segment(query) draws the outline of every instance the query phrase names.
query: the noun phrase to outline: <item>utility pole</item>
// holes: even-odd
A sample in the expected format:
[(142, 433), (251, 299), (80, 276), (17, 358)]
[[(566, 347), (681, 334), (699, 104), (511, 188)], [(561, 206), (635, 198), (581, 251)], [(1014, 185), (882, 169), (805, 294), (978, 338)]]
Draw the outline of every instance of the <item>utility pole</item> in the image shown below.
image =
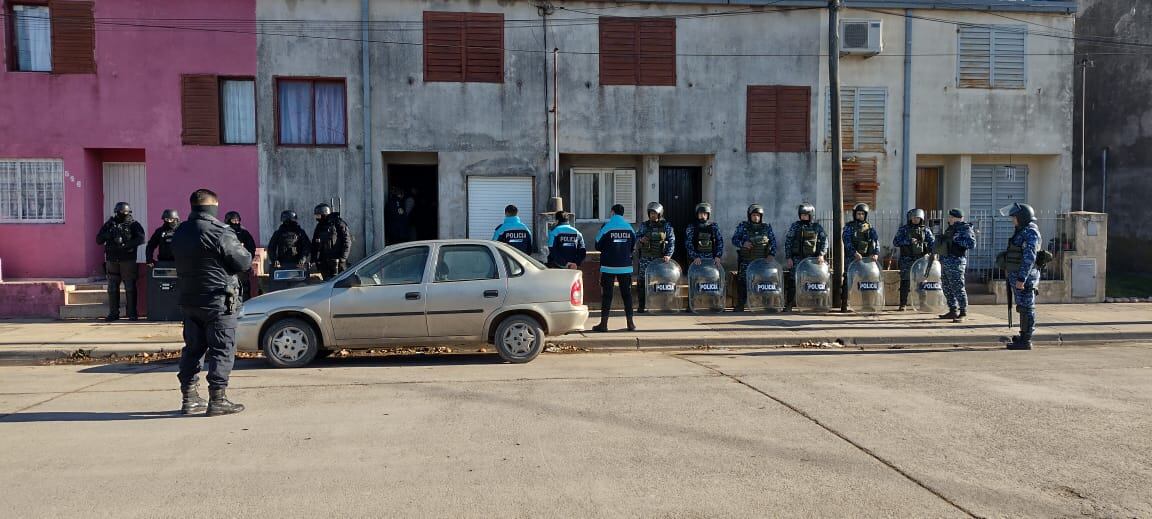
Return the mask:
[(1081, 171), (1080, 194), (1080, 204), (1079, 208), (1082, 213), (1085, 209), (1085, 200), (1086, 156), (1086, 128), (1087, 124), (1086, 117), (1086, 78), (1088, 69), (1094, 67), (1094, 62), (1087, 56), (1083, 58), (1080, 64), (1082, 71), (1081, 109), (1081, 148), (1080, 159)]
[(830, 87), (831, 146), (833, 202), (832, 257), (832, 293), (833, 301), (840, 301), (842, 311), (847, 311), (846, 299), (841, 296), (847, 288), (844, 283), (844, 255), (841, 231), (843, 227), (843, 174), (839, 63), (840, 53), (839, 17), (842, 0), (829, 0), (828, 51), (829, 55), (828, 68)]

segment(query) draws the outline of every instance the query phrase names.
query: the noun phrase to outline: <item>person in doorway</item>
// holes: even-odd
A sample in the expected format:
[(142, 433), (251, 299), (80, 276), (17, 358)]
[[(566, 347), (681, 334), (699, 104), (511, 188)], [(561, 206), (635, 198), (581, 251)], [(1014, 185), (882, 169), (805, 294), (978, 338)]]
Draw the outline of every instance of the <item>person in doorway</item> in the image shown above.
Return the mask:
[[(842, 236), (845, 252), (846, 264), (850, 265), (854, 261), (869, 258), (873, 261), (877, 261), (879, 253), (879, 239), (877, 231), (872, 227), (868, 220), (870, 209), (867, 203), (857, 203), (853, 209), (853, 219), (844, 228)], [(845, 305), (848, 297), (847, 276), (846, 268), (842, 278), (841, 303)]]
[(534, 249), (532, 232), (529, 227), (522, 222), (518, 215), (518, 208), (514, 205), (508, 205), (505, 209), (505, 218), (502, 224), (495, 229), (492, 240), (502, 242), (512, 246), (520, 250), (526, 254), (531, 254)]
[[(178, 226), (173, 236), (172, 245), (179, 282), (179, 304), (184, 316), (183, 327), (184, 347), (180, 357), (178, 377), (182, 394), (181, 414), (205, 413), (209, 416), (232, 414), (244, 411), (244, 405), (229, 401), (226, 392), (236, 352), (235, 331), (240, 300), (237, 278), (251, 268), (252, 258), (229, 225), (218, 220), (219, 199), (215, 193), (206, 189), (199, 189), (190, 196), (191, 211), (189, 219)], [(206, 359), (208, 371), (209, 401), (205, 402), (198, 393), (199, 374)]]
[(786, 233), (784, 247), (789, 259), (786, 266), (788, 271), (784, 277), (786, 297), (785, 312), (791, 311), (795, 305), (796, 299), (796, 290), (795, 277), (793, 271), (803, 260), (810, 258), (816, 258), (819, 263), (824, 263), (828, 250), (828, 242), (827, 235), (821, 224), (814, 220), (815, 207), (807, 202), (798, 206), (798, 220), (791, 225)]
[(599, 232), (596, 240), (597, 250), (601, 252), (601, 280), (602, 297), (600, 323), (592, 328), (598, 332), (606, 332), (613, 299), (613, 285), (618, 283), (624, 307), (628, 331), (635, 331), (632, 301), (633, 252), (636, 241), (636, 235), (631, 226), (623, 217), (625, 210), (622, 205), (616, 204), (611, 207), (612, 216)]
[(771, 225), (763, 221), (765, 210), (760, 204), (753, 204), (748, 207), (747, 214), (747, 220), (738, 225), (732, 239), (732, 243), (737, 249), (738, 264), (737, 281), (737, 300), (735, 311), (740, 312), (744, 311), (747, 303), (747, 268), (754, 261), (760, 259), (773, 259), (776, 254), (777, 245), (775, 235)]
[[(254, 238), (250, 232), (242, 226), (242, 219), (240, 213), (233, 211), (229, 211), (225, 217), (225, 221), (233, 230), (244, 247), (251, 256), (255, 257), (256, 244)], [(238, 280), (240, 288), (240, 293), (241, 301), (245, 301), (251, 298), (251, 283), (248, 275), (244, 274)]]
[[(656, 260), (665, 263), (671, 260), (675, 246), (675, 234), (672, 226), (664, 217), (664, 207), (658, 202), (650, 202), (647, 207), (647, 220), (641, 223), (637, 232), (638, 240), (639, 261), (637, 277), (640, 287), (645, 285), (645, 278), (649, 265)], [(637, 292), (639, 313), (646, 313), (646, 298), (647, 286)]]
[(959, 208), (949, 210), (948, 219), (949, 224), (937, 246), (938, 253), (941, 258), (942, 274), (942, 287), (949, 309), (948, 313), (938, 316), (942, 319), (951, 319), (955, 322), (961, 322), (966, 318), (967, 298), (965, 283), (966, 259), (966, 252), (976, 246), (971, 226), (968, 222), (964, 221), (964, 214)]
[(136, 264), (138, 247), (144, 244), (146, 234), (140, 223), (134, 220), (130, 205), (125, 202), (118, 202), (114, 208), (114, 213), (103, 225), (97, 234), (97, 244), (104, 246), (105, 256), (105, 269), (107, 277), (107, 289), (108, 311), (104, 320), (109, 322), (118, 320), (120, 316), (120, 286), (123, 282), (126, 298), (125, 312), (129, 320), (138, 321), (137, 302), (137, 289), (138, 269)]
[(1036, 324), (1035, 304), (1042, 263), (1039, 259), (1039, 250), (1042, 239), (1036, 221), (1035, 212), (1030, 205), (1015, 203), (1007, 212), (1012, 219), (1016, 230), (1009, 240), (1003, 259), (1003, 265), (1007, 280), (1007, 285), (1013, 296), (1017, 311), (1020, 315), (1019, 334), (1013, 337), (1006, 348), (1012, 350), (1031, 350)]
[(179, 215), (175, 209), (165, 209), (162, 213), (161, 217), (163, 223), (154, 232), (147, 243), (145, 253), (145, 261), (149, 267), (154, 267), (157, 262), (172, 262), (174, 259), (171, 249), (171, 242), (172, 236), (180, 222)]
[(314, 214), (317, 224), (314, 230), (311, 252), (312, 262), (316, 267), (325, 281), (343, 272), (347, 267), (347, 260), (351, 250), (352, 242), (347, 223), (341, 218), (339, 212), (334, 212), (331, 206), (325, 203), (321, 203), (315, 207)]
[(688, 257), (694, 265), (699, 265), (706, 261), (712, 261), (718, 269), (722, 267), (721, 258), (723, 256), (724, 248), (723, 238), (717, 224), (710, 221), (712, 209), (711, 205), (705, 201), (696, 205), (696, 221), (686, 229), (686, 250)]
[(569, 225), (570, 215), (562, 211), (558, 211), (554, 214), (556, 225), (548, 235), (548, 256), (546, 264), (549, 268), (566, 269), (578, 269), (582, 264), (587, 254), (586, 246), (581, 233), (574, 227)]
[(405, 199), (405, 206), (408, 218), (407, 241), (415, 241), (419, 239), (417, 226), (419, 219), (422, 215), (416, 211), (423, 209), (418, 199), (418, 189), (414, 187), (409, 190)]
[(385, 206), (386, 240), (388, 245), (409, 241), (410, 225), (411, 221), (410, 214), (411, 207), (405, 194), (401, 188), (393, 186), (390, 190), (390, 194)]
[(907, 309), (909, 295), (911, 288), (911, 267), (918, 260), (933, 251), (935, 238), (925, 219), (925, 213), (923, 209), (915, 208), (906, 213), (906, 223), (899, 228), (893, 240), (893, 246), (899, 249), (900, 253), (899, 263), (900, 271), (899, 306), (897, 311), (903, 311)]
[(301, 268), (307, 271), (311, 248), (309, 238), (303, 228), (299, 225), (296, 211), (286, 210), (280, 214), (281, 225), (273, 234), (268, 244), (268, 256), (273, 270), (284, 268), (289, 269)]

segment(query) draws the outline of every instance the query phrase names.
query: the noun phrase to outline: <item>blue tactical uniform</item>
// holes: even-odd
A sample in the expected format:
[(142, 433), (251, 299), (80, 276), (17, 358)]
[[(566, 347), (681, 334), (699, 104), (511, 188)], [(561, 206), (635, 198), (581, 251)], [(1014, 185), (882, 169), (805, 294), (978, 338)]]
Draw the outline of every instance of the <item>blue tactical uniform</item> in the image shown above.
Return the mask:
[[(673, 227), (668, 221), (661, 219), (655, 222), (647, 220), (640, 224), (637, 232), (638, 240), (638, 263), (637, 278), (643, 287), (648, 266), (654, 261), (663, 261), (663, 257), (671, 257), (674, 251), (676, 238)], [(638, 310), (642, 312), (646, 311), (646, 289), (640, 289), (637, 295), (639, 301)]]
[(879, 254), (879, 237), (877, 232), (873, 226), (869, 223), (854, 220), (845, 225), (842, 235), (845, 251), (845, 257), (849, 263), (855, 259), (855, 254), (858, 253), (863, 257), (869, 257)]
[(597, 234), (596, 247), (601, 254), (601, 279), (602, 299), (600, 324), (593, 329), (605, 332), (613, 298), (613, 284), (618, 282), (624, 306), (629, 330), (634, 330), (631, 287), (633, 268), (633, 252), (636, 241), (636, 235), (631, 226), (621, 215), (615, 213)]
[(575, 228), (567, 224), (560, 224), (553, 228), (548, 237), (549, 254), (547, 260), (547, 266), (554, 268), (567, 268), (568, 263), (573, 263), (578, 266), (582, 264), (586, 256), (587, 252), (582, 234)]
[(791, 224), (786, 234), (784, 246), (785, 252), (793, 263), (793, 271), (788, 272), (785, 276), (786, 302), (786, 311), (795, 305), (795, 280), (794, 269), (801, 262), (810, 257), (826, 256), (828, 251), (828, 236), (820, 223), (812, 221), (807, 222), (799, 220)]
[(722, 257), (724, 250), (723, 239), (717, 224), (710, 222), (702, 223), (698, 221), (686, 227), (686, 252), (690, 260), (701, 259), (713, 259)]
[[(1037, 286), (1040, 278), (1040, 272), (1036, 264), (1037, 252), (1042, 239), (1037, 225), (1033, 222), (1024, 223), (1018, 227), (1009, 242), (1005, 258), (1005, 267), (1008, 286), (1012, 292), (1020, 319), (1020, 334), (1014, 344), (1031, 346), (1031, 339), (1035, 330), (1035, 307)], [(1023, 281), (1024, 289), (1016, 289), (1017, 281)]]
[(506, 216), (502, 224), (495, 229), (492, 240), (499, 241), (508, 244), (518, 249), (527, 254), (531, 254), (534, 249), (532, 232), (529, 227), (522, 222), (518, 216)]
[(900, 270), (900, 308), (904, 309), (907, 305), (911, 285), (910, 278), (910, 270), (914, 262), (932, 251), (935, 245), (935, 238), (930, 228), (927, 227), (925, 220), (921, 216), (921, 222), (918, 226), (908, 222), (899, 228), (893, 240), (893, 246), (900, 250), (899, 266)]
[(942, 269), (942, 287), (949, 309), (949, 314), (955, 319), (966, 317), (967, 297), (965, 285), (966, 255), (967, 251), (975, 247), (975, 242), (971, 226), (968, 222), (958, 221), (949, 226), (945, 231), (941, 240), (940, 253)]
[[(738, 258), (737, 289), (737, 311), (743, 310), (747, 302), (747, 268), (753, 261), (775, 256), (777, 252), (777, 240), (771, 225), (763, 222), (757, 223), (746, 221), (738, 224), (732, 239), (732, 245), (736, 247)], [(751, 244), (751, 248), (744, 248), (745, 243)]]

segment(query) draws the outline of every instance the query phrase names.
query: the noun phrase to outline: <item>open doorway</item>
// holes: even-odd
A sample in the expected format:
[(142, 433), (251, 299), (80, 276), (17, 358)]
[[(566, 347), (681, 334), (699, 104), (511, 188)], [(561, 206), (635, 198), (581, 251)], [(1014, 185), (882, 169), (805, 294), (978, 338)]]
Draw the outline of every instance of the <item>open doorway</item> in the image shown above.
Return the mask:
[(434, 164), (400, 164), (388, 163), (387, 168), (387, 181), (388, 191), (385, 203), (385, 245), (417, 240), (438, 239), (438, 166)]
[[(695, 210), (696, 204), (702, 201), (702, 167), (660, 167), (659, 199), (665, 210), (665, 217), (672, 225), (678, 241), (674, 251), (673, 258), (681, 265), (687, 265), (687, 259), (685, 242), (686, 228), (696, 219)], [(645, 210), (644, 217), (648, 218)]]

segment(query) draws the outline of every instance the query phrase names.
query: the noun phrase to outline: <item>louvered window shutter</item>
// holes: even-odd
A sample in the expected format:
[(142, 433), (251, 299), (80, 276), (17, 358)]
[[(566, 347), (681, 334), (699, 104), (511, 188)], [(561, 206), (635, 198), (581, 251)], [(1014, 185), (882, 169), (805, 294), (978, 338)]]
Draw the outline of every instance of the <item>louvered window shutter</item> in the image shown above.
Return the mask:
[(424, 69), (425, 81), (434, 82), (463, 82), (465, 77), (464, 66), (465, 61), (464, 34), (465, 21), (463, 13), (423, 12), (424, 42)]
[(748, 152), (773, 152), (778, 150), (779, 130), (777, 126), (778, 118), (779, 88), (772, 86), (748, 86), (747, 93), (746, 146)]
[(466, 15), (464, 56), (465, 62), (465, 81), (472, 82), (486, 82), (503, 83), (504, 26), (502, 14), (482, 13), (469, 13)]
[(183, 75), (181, 83), (182, 141), (184, 145), (219, 145), (221, 140), (219, 118), (220, 108), (218, 78), (214, 75)]
[(811, 146), (810, 139), (811, 87), (778, 86), (778, 109), (776, 118), (777, 138), (777, 152), (808, 152)]
[(999, 26), (992, 31), (993, 58), (992, 63), (992, 88), (1026, 88), (1025, 62), (1026, 30), (1024, 26)]
[(636, 85), (638, 81), (638, 73), (639, 47), (637, 39), (637, 25), (635, 21), (621, 18), (601, 17), (599, 21), (599, 38), (600, 50), (599, 55), (600, 85)]
[(89, 74), (97, 72), (94, 56), (95, 40), (94, 17), (94, 4), (90, 1), (64, 1), (52, 0), (49, 5), (51, 21), (52, 46), (52, 72), (56, 74)]
[(855, 100), (856, 104), (855, 123), (855, 134), (856, 144), (854, 149), (858, 151), (874, 151), (881, 152), (885, 151), (886, 137), (886, 113), (887, 89), (882, 87), (859, 87), (856, 91)]
[(878, 178), (877, 159), (873, 157), (857, 157), (843, 162), (843, 178), (844, 210), (850, 210), (857, 203), (866, 203), (875, 208), (879, 187)]
[(621, 204), (624, 208), (624, 218), (630, 222), (634, 222), (636, 218), (636, 204), (635, 200), (636, 186), (636, 177), (635, 170), (627, 169), (615, 169), (613, 176), (613, 198), (616, 204)]
[(650, 86), (676, 86), (676, 24), (674, 19), (652, 19), (638, 21), (639, 46), (638, 71), (638, 84)]

